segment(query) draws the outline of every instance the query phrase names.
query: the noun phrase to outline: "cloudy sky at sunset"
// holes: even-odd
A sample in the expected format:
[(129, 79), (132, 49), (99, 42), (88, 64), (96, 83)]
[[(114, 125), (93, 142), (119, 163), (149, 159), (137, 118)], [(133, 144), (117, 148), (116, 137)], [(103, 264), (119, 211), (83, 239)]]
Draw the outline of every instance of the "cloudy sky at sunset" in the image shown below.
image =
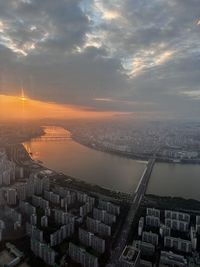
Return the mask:
[(83, 0), (0, 0), (0, 95), (19, 95), (22, 87), (29, 98), (44, 102), (70, 106), (89, 111), (100, 112), (128, 112), (135, 113), (164, 114), (170, 117), (197, 118), (200, 112), (200, 0)]

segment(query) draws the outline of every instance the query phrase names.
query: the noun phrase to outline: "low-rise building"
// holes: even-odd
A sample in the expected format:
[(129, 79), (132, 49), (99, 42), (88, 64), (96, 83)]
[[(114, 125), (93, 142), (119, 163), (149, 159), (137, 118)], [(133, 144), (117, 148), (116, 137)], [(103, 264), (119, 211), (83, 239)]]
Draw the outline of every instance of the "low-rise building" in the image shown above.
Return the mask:
[(140, 240), (136, 240), (133, 242), (133, 246), (140, 250), (142, 255), (148, 256), (152, 256), (155, 252), (155, 245), (154, 245), (150, 243), (145, 242)]
[(188, 265), (187, 266), (187, 261), (184, 256), (179, 255), (172, 252), (162, 251), (161, 250), (160, 260), (160, 264), (165, 264), (166, 266), (170, 266), (175, 267), (173, 266), (182, 267), (187, 267)]
[(140, 265), (140, 251), (137, 249), (131, 246), (126, 246), (121, 255), (119, 259), (119, 263), (121, 267), (139, 267)]

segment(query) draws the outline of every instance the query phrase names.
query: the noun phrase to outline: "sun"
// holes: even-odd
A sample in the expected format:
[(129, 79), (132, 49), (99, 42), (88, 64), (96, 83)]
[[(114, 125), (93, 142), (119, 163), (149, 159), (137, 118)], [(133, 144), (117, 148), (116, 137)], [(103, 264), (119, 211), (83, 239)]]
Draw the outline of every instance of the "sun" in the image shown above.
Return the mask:
[(25, 101), (28, 99), (25, 97), (23, 86), (21, 89), (21, 93), (20, 100), (24, 102)]

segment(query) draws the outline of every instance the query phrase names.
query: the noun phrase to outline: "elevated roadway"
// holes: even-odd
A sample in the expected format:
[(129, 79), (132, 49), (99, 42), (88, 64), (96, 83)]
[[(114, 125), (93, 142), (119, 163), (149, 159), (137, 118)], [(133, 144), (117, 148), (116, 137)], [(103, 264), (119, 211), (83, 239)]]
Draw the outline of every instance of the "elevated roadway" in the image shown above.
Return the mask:
[(118, 265), (118, 261), (120, 256), (123, 251), (124, 247), (126, 246), (129, 233), (130, 232), (133, 221), (142, 200), (145, 194), (151, 174), (155, 162), (155, 158), (153, 158), (149, 160), (145, 170), (142, 176), (134, 193), (133, 194), (133, 200), (131, 205), (129, 211), (122, 228), (117, 241), (116, 240), (116, 245), (114, 250), (111, 253), (110, 261), (108, 265), (106, 266), (116, 266)]

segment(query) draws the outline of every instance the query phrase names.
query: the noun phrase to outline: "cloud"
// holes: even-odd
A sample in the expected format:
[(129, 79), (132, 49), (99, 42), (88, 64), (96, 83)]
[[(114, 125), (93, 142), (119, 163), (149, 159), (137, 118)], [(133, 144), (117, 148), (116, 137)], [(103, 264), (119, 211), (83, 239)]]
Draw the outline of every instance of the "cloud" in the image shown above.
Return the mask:
[(193, 90), (191, 91), (184, 91), (181, 93), (187, 96), (190, 97), (195, 100), (200, 100), (200, 90)]
[(144, 71), (157, 66), (162, 65), (172, 58), (171, 57), (174, 53), (174, 51), (160, 51), (160, 53), (158, 52), (159, 48), (158, 49), (142, 50), (137, 53), (132, 59), (127, 62), (124, 63), (124, 67), (128, 70), (129, 70), (129, 75), (134, 77), (135, 76), (139, 75)]
[(99, 101), (108, 102), (114, 102), (116, 101), (110, 98), (94, 98), (95, 101)]
[(61, 104), (80, 105), (92, 110), (107, 111), (133, 112), (137, 111), (150, 113), (163, 111), (192, 116), (200, 110), (193, 98), (188, 96), (196, 92), (200, 82), (199, 45), (199, 0), (156, 0), (148, 1), (142, 0), (128, 1), (112, 0), (103, 1), (95, 0), (42, 0), (12, 0), (8, 1), (0, 1), (0, 91), (5, 94), (16, 94), (20, 89), (22, 84), (30, 97), (49, 102), (54, 101)]
[(95, 10), (96, 8), (96, 12), (100, 13), (100, 18), (101, 16), (102, 20), (113, 20), (119, 18), (121, 16), (119, 11), (117, 9), (113, 9), (113, 7), (111, 8), (107, 7), (105, 3), (105, 6), (102, 1), (97, 0), (93, 2), (95, 3), (94, 6)]

